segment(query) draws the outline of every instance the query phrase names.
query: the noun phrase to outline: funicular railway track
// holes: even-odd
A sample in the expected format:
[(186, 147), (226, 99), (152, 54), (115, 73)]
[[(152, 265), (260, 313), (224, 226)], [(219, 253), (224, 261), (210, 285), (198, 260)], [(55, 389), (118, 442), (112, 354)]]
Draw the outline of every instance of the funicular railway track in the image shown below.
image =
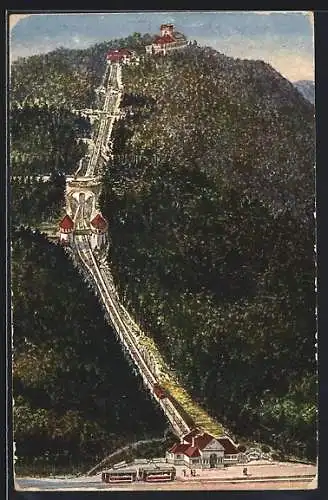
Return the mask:
[[(96, 290), (118, 338), (132, 360), (143, 380), (144, 384), (150, 391), (168, 419), (174, 431), (179, 437), (189, 432), (193, 426), (193, 421), (178, 402), (168, 393), (164, 397), (156, 391), (160, 383), (154, 362), (150, 357), (146, 346), (140, 343), (141, 332), (138, 326), (121, 303), (114, 284), (113, 278), (106, 263), (96, 258), (91, 247), (89, 236), (81, 233), (89, 228), (89, 221), (85, 219), (84, 210), (84, 205), (79, 204), (74, 217), (74, 223), (77, 230), (72, 242), (72, 250), (82, 265), (83, 272), (91, 282)], [(99, 120), (94, 146), (84, 173), (78, 180), (84, 183), (95, 177), (98, 172), (102, 148), (108, 145), (115, 119), (117, 115), (122, 92), (121, 71), (120, 64), (116, 63), (106, 69), (103, 84), (107, 80), (104, 104)]]
[[(115, 112), (117, 111), (120, 99), (119, 88), (116, 96), (113, 92), (115, 87), (119, 85), (118, 78), (120, 68), (118, 64), (115, 64), (110, 66), (104, 104), (99, 120), (99, 125), (98, 132), (94, 148), (85, 175), (90, 177), (95, 174), (102, 147), (109, 139), (115, 118)], [(109, 125), (107, 115), (111, 111), (113, 113), (110, 120)]]
[(160, 399), (153, 391), (154, 385), (158, 382), (156, 377), (148, 366), (143, 356), (140, 352), (136, 337), (130, 326), (126, 324), (122, 315), (117, 298), (110, 293), (108, 284), (105, 279), (94, 256), (87, 236), (83, 235), (79, 235), (75, 237), (75, 247), (80, 259), (83, 263), (85, 269), (98, 291), (105, 309), (109, 316), (112, 324), (117, 335), (129, 354), (141, 375), (145, 384), (150, 390), (153, 396), (161, 406), (165, 414), (169, 419), (173, 428), (178, 435), (186, 434), (190, 429), (170, 398)]

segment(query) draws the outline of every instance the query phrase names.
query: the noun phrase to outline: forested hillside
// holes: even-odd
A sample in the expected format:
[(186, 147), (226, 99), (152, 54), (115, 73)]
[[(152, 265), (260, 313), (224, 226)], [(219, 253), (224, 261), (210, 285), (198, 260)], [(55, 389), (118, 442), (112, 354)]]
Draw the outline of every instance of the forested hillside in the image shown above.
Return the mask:
[(89, 121), (80, 116), (76, 116), (66, 109), (47, 105), (41, 106), (29, 105), (19, 108), (14, 102), (10, 111), (10, 135), (11, 157), (11, 173), (15, 176), (43, 175), (51, 173), (60, 173), (71, 174), (76, 170), (78, 161), (87, 151), (86, 145), (78, 139), (87, 138), (91, 136), (91, 126)]
[(10, 69), (10, 113), (9, 117), (10, 139), (10, 174), (14, 176), (31, 176), (53, 174), (53, 179), (46, 183), (19, 180), (13, 180), (11, 196), (15, 223), (22, 217), (21, 222), (35, 225), (45, 220), (49, 220), (49, 214), (58, 217), (58, 207), (64, 202), (64, 186), (57, 178), (62, 174), (71, 174), (77, 170), (79, 160), (87, 153), (87, 146), (79, 139), (91, 137), (91, 126), (89, 121), (73, 111), (87, 107), (96, 108), (101, 106), (100, 97), (93, 91), (101, 83), (106, 67), (106, 53), (110, 48), (125, 47), (133, 48), (137, 53), (143, 50), (144, 46), (152, 40), (151, 35), (135, 33), (129, 37), (96, 44), (87, 49), (81, 50), (60, 48), (51, 52), (26, 58), (20, 58), (12, 63)]
[(13, 232), (12, 271), (14, 338), (13, 364), (14, 414), (14, 434), (17, 447), (18, 467), (35, 464), (58, 464), (64, 466), (87, 463), (94, 464), (108, 453), (127, 443), (147, 437), (162, 436), (167, 425), (163, 415), (144, 389), (140, 378), (135, 376), (133, 367), (124, 356), (122, 349), (111, 328), (107, 325), (98, 300), (93, 294), (60, 246), (49, 243), (45, 237), (29, 230), (18, 229)]
[[(91, 127), (89, 121), (72, 112), (72, 108), (96, 105), (94, 87), (99, 84), (105, 70), (105, 55), (108, 47), (118, 45), (127, 41), (114, 40), (83, 51), (58, 50), (48, 54), (15, 61), (11, 69), (10, 120), (10, 173), (12, 177), (10, 199), (11, 221), (13, 311), (14, 333), (13, 386), (15, 403), (14, 410), (14, 429), (18, 459), (15, 471), (46, 472), (62, 466), (66, 473), (76, 463), (81, 471), (121, 446), (139, 439), (162, 436), (167, 424), (157, 405), (153, 402), (129, 363), (105, 318), (99, 302), (59, 245), (50, 244), (38, 231), (24, 229), (20, 226), (38, 227), (43, 221), (58, 225), (64, 206), (65, 174), (73, 174), (86, 151), (86, 145), (78, 139), (91, 137)], [(51, 174), (49, 182), (37, 181), (35, 176)], [(137, 46), (145, 39), (137, 34), (131, 38)]]
[(229, 58), (211, 49), (193, 46), (164, 57), (147, 58), (140, 66), (125, 68), (123, 75), (126, 94), (123, 103), (124, 118), (115, 128), (115, 159), (104, 176), (102, 211), (110, 222), (111, 247), (109, 257), (122, 296), (147, 332), (152, 335), (184, 384), (203, 405), (238, 435), (267, 442), (287, 454), (313, 458), (316, 454), (315, 442), (316, 400), (314, 258), (314, 109), (289, 82), (268, 65), (260, 61), (246, 61)]
[(153, 37), (148, 34), (135, 33), (123, 39), (116, 39), (93, 45), (86, 49), (73, 49), (59, 48), (49, 53), (18, 59), (12, 63), (11, 68), (10, 85), (11, 99), (21, 104), (40, 102), (58, 106), (65, 106), (80, 109), (86, 107), (94, 107), (94, 89), (101, 83), (106, 65), (106, 53), (110, 48), (129, 47), (138, 53), (143, 52), (145, 45), (151, 42)]
[(32, 177), (14, 179), (11, 183), (10, 211), (11, 217), (11, 222), (14, 227), (22, 224), (25, 226), (39, 227), (41, 223), (47, 223), (58, 226), (57, 225), (64, 211), (63, 204), (66, 181), (65, 176), (58, 174), (52, 174), (49, 180), (44, 182), (41, 180), (37, 181)]

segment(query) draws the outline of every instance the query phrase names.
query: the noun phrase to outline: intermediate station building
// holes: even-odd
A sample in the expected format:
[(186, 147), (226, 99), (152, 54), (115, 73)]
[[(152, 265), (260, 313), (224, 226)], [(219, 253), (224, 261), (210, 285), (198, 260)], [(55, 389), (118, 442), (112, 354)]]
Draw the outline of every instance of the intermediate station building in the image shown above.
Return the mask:
[(115, 63), (128, 64), (126, 65), (133, 64), (138, 64), (139, 62), (139, 58), (135, 53), (134, 51), (126, 49), (127, 48), (120, 48), (118, 49), (113, 49), (109, 50), (106, 56), (106, 59), (108, 64)]
[[(106, 247), (107, 243), (107, 238), (108, 224), (106, 220), (99, 211), (92, 219), (89, 224), (91, 234), (90, 237), (90, 245), (93, 251), (96, 249), (101, 250)], [(74, 222), (70, 216), (66, 214), (59, 224), (59, 242), (64, 246), (68, 246), (72, 243), (76, 230)]]

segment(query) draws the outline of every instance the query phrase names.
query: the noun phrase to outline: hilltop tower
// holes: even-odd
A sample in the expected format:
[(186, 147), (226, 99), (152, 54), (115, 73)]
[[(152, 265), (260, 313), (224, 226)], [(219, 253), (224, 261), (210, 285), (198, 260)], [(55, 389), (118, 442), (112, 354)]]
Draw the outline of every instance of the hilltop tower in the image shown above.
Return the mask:
[(174, 26), (173, 24), (162, 24), (160, 27), (161, 36), (163, 37), (167, 35), (172, 36), (173, 36)]

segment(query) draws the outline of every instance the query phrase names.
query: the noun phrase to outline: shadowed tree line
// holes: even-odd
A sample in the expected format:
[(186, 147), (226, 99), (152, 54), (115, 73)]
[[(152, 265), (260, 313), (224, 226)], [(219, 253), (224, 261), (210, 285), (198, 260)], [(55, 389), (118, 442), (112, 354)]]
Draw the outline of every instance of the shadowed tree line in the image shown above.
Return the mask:
[(289, 82), (268, 65), (260, 61), (245, 61), (229, 58), (211, 49), (193, 46), (164, 57), (146, 58), (140, 66), (124, 68), (123, 76), (126, 95), (123, 101), (124, 119), (116, 123), (114, 132), (116, 160), (109, 164), (105, 175), (101, 207), (110, 222), (111, 247), (109, 258), (122, 297), (143, 327), (156, 340), (164, 356), (193, 395), (215, 416), (241, 437), (256, 439), (272, 445), (286, 454), (314, 459), (316, 452), (316, 400), (314, 254), (314, 109)]
[[(60, 246), (51, 244), (37, 231), (23, 229), (20, 225), (37, 226), (42, 222), (58, 221), (63, 205), (65, 182), (64, 175), (74, 172), (80, 158), (86, 154), (86, 145), (78, 140), (82, 137), (90, 138), (91, 130), (89, 121), (72, 112), (71, 108), (79, 108), (92, 105), (94, 85), (99, 84), (105, 70), (105, 55), (107, 49), (122, 42), (118, 40), (79, 51), (60, 49), (48, 54), (19, 60), (13, 64), (11, 80), (10, 137), (11, 175), (23, 177), (11, 181), (12, 257), (12, 276), (14, 319), (14, 429), (17, 446), (18, 470), (33, 465), (38, 468), (46, 465), (67, 467), (73, 464), (93, 464), (115, 449), (135, 440), (161, 435), (167, 426), (166, 420), (143, 387), (128, 357), (124, 356), (111, 328), (104, 322), (104, 314), (97, 299), (73, 266)], [(36, 181), (34, 175), (52, 175), (48, 182)], [(148, 38), (133, 36), (136, 46)]]
[(149, 393), (144, 390), (141, 378), (135, 376), (136, 371), (130, 358), (125, 354), (111, 327), (106, 324), (103, 311), (97, 299), (60, 246), (49, 243), (41, 233), (17, 228), (12, 235), (12, 271), (14, 342), (13, 358), (14, 432), (19, 460), (18, 466), (35, 463), (67, 465), (74, 463), (95, 463), (111, 451), (130, 442), (155, 436), (160, 437), (167, 426), (164, 416), (153, 402)]
[(86, 49), (67, 49), (62, 47), (48, 53), (18, 59), (12, 63), (10, 81), (10, 110), (9, 114), (10, 136), (10, 173), (15, 176), (28, 176), (52, 174), (54, 176), (47, 184), (24, 180), (13, 182), (11, 197), (15, 224), (21, 216), (21, 223), (36, 224), (58, 214), (57, 208), (64, 202), (64, 189), (58, 177), (62, 174), (71, 174), (77, 169), (79, 160), (87, 153), (87, 145), (78, 139), (91, 137), (91, 125), (89, 120), (72, 111), (88, 107), (100, 107), (102, 98), (93, 91), (101, 83), (106, 67), (106, 53), (111, 48), (128, 47), (139, 53), (143, 52), (146, 44), (150, 43), (153, 37), (148, 34), (135, 33), (127, 38), (112, 40), (94, 45)]

